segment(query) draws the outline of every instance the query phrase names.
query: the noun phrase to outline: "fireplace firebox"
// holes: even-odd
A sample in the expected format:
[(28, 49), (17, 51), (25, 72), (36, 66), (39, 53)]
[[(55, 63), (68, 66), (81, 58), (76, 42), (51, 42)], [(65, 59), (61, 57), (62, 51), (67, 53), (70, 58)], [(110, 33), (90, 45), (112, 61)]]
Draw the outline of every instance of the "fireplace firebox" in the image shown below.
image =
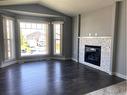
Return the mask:
[(85, 56), (84, 61), (90, 63), (94, 65), (100, 66), (101, 56), (101, 46), (85, 45)]

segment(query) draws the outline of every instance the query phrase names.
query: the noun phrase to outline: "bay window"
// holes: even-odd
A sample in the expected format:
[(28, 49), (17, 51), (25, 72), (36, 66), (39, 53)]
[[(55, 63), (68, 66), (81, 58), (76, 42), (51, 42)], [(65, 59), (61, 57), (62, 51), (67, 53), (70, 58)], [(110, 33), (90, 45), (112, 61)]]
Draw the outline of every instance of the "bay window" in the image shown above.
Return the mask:
[(4, 36), (4, 59), (6, 60), (10, 60), (15, 58), (15, 41), (14, 37), (15, 39), (14, 34), (14, 22), (13, 18), (7, 17), (3, 17), (3, 21), (4, 31), (3, 30), (4, 34), (3, 32)]

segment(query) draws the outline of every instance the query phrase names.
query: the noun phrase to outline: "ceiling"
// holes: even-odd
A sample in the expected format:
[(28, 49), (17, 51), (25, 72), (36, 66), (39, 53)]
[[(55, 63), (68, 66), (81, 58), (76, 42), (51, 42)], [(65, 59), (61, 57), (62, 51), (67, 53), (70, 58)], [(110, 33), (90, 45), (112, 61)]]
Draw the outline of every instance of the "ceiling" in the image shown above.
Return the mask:
[(0, 0), (0, 5), (8, 5), (19, 4), (38, 3), (50, 8), (54, 9), (55, 10), (71, 16), (72, 16), (83, 13), (95, 10), (111, 5), (116, 1), (123, 1), (121, 0)]

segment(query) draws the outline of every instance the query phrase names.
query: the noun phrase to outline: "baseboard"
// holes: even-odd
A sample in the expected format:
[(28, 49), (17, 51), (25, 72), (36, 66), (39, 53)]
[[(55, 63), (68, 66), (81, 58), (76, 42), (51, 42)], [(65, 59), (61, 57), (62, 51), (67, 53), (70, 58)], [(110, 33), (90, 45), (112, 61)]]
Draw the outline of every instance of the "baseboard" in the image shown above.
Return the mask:
[(2, 63), (0, 68), (3, 68), (9, 66), (10, 65), (12, 65), (18, 62), (16, 61), (9, 61), (11, 62)]
[(59, 57), (51, 57), (50, 59), (62, 60), (73, 60), (71, 58)]
[(111, 74), (116, 76), (127, 80), (127, 76), (119, 73), (114, 72)]
[(71, 60), (71, 58), (58, 57), (46, 57), (48, 58), (43, 58), (39, 59), (41, 58), (37, 59), (22, 59), (18, 60), (19, 63), (32, 62), (37, 61), (50, 60), (52, 59), (57, 60)]
[(50, 58), (40, 58), (42, 59), (38, 58), (40, 59), (22, 59), (18, 60), (18, 63), (22, 63), (29, 62), (41, 61), (46, 60), (50, 60)]
[(73, 58), (70, 59), (76, 62), (78, 62), (78, 60)]

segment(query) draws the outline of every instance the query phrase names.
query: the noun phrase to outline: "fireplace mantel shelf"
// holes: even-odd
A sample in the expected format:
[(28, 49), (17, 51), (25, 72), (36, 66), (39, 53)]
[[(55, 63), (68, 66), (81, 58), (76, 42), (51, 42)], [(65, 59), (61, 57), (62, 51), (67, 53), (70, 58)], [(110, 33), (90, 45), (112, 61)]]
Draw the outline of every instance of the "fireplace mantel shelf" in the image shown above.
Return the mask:
[(110, 36), (100, 36), (102, 37), (96, 36), (86, 36), (82, 37), (76, 37), (80, 39), (83, 38), (113, 38)]

